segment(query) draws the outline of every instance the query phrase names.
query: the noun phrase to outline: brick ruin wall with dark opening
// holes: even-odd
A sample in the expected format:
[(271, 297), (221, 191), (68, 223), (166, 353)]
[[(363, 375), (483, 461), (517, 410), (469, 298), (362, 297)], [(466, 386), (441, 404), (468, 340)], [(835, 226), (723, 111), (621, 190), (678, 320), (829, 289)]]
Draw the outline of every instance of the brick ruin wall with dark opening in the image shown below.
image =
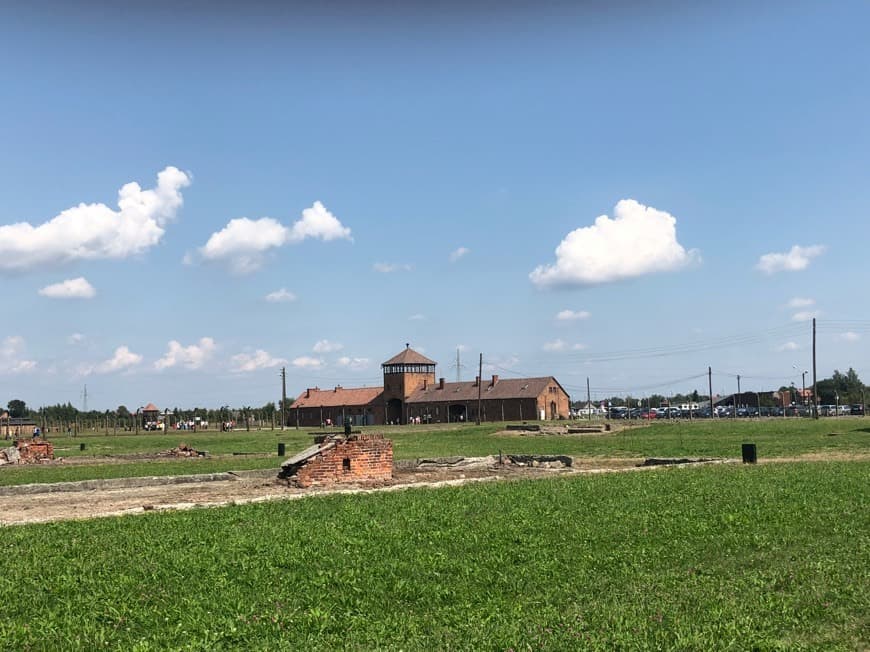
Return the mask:
[(299, 487), (306, 487), (339, 483), (386, 481), (392, 479), (393, 465), (393, 452), (392, 441), (377, 435), (355, 435), (346, 440), (336, 442), (335, 447), (317, 455), (303, 463), (291, 479)]

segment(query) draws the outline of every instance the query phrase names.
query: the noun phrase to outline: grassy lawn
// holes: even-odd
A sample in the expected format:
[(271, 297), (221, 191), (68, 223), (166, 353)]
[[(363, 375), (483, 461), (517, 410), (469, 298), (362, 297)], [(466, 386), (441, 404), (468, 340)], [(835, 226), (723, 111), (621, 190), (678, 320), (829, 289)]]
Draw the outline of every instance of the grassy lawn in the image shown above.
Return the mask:
[(870, 465), (866, 461), (758, 466), (726, 465), (350, 496), (311, 497), (300, 501), (1, 528), (0, 544), (10, 560), (0, 577), (2, 648), (19, 650), (167, 649), (184, 650), (257, 649), (533, 650), (620, 649), (736, 650), (865, 649), (870, 643)]
[[(870, 418), (828, 418), (819, 420), (791, 419), (656, 422), (603, 436), (532, 436), (498, 434), (505, 424), (378, 427), (365, 430), (382, 433), (394, 440), (394, 451), (397, 459), (458, 455), (477, 456), (506, 453), (561, 454), (586, 457), (739, 457), (741, 442), (757, 443), (759, 457), (785, 457), (817, 452), (870, 453)], [(289, 429), (283, 432), (279, 430), (192, 433), (98, 435), (53, 438), (56, 457), (91, 459), (95, 464), (0, 467), (0, 486), (40, 482), (56, 482), (88, 479), (233, 471), (276, 467), (281, 463), (276, 454), (278, 441), (285, 443), (288, 455), (311, 444), (311, 429)], [(107, 464), (111, 456), (157, 453), (177, 446), (182, 442), (210, 452), (213, 458), (193, 460), (158, 460)]]

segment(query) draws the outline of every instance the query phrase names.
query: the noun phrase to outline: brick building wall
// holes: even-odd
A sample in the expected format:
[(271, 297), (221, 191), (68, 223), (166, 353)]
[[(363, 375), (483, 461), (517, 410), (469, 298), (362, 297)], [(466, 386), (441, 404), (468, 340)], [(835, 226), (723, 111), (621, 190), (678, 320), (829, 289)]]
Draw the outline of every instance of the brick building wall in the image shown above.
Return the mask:
[(537, 400), (537, 407), (539, 416), (543, 412), (546, 420), (563, 418), (564, 419), (568, 418), (570, 410), (570, 401), (568, 396), (559, 385), (553, 383), (548, 386), (545, 392), (540, 395)]
[(334, 447), (316, 455), (302, 463), (291, 480), (299, 487), (306, 487), (339, 483), (384, 481), (392, 479), (393, 463), (393, 452), (392, 441), (377, 435), (356, 435), (344, 440), (337, 441)]

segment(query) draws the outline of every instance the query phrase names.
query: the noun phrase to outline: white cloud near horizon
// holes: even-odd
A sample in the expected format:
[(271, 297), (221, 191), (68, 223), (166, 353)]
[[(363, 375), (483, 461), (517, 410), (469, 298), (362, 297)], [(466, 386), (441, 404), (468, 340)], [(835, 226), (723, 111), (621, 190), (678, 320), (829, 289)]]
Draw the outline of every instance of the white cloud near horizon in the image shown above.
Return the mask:
[(506, 369), (511, 369), (516, 367), (521, 361), (519, 357), (515, 355), (510, 355), (506, 357), (497, 357), (488, 361), (484, 360), (483, 368), (485, 372), (498, 374), (502, 372)]
[(168, 343), (168, 349), (165, 355), (154, 363), (154, 368), (160, 370), (180, 366), (193, 370), (201, 368), (212, 356), (216, 348), (215, 341), (210, 337), (202, 337), (197, 344), (192, 344), (184, 347), (180, 342), (173, 340)]
[[(345, 227), (319, 200), (310, 207), (303, 210), (301, 218), (288, 227), (273, 218), (265, 217), (255, 220), (245, 217), (231, 219), (224, 228), (212, 234), (204, 246), (198, 249), (199, 256), (203, 261), (226, 264), (233, 273), (246, 274), (259, 270), (265, 262), (269, 250), (301, 242), (308, 238), (328, 241), (339, 239), (352, 240), (350, 228)], [(185, 262), (193, 262), (195, 257), (189, 254), (185, 256)]]
[(324, 362), (322, 359), (309, 356), (301, 356), (296, 358), (292, 361), (292, 365), (298, 368), (307, 369), (318, 369), (324, 366)]
[(312, 348), (312, 351), (316, 353), (330, 353), (342, 350), (344, 347), (341, 343), (335, 342), (331, 342), (325, 338), (316, 342)]
[(79, 204), (62, 212), (48, 221), (36, 226), (23, 222), (0, 226), (0, 272), (25, 272), (38, 268), (55, 268), (75, 261), (107, 259), (123, 259), (146, 251), (161, 241), (166, 225), (174, 219), (183, 202), (181, 189), (191, 184), (191, 176), (170, 165), (157, 174), (157, 187), (144, 191), (136, 181), (125, 184), (118, 193), (118, 211), (102, 203)]
[(26, 349), (26, 344), (25, 339), (21, 336), (6, 336), (0, 343), (0, 373), (8, 373), (13, 374), (24, 373), (35, 370), (37, 366), (37, 362), (33, 360), (28, 360), (23, 357)]
[(543, 350), (549, 352), (557, 352), (569, 350), (581, 350), (585, 348), (584, 345), (577, 343), (571, 345), (559, 338), (555, 340), (544, 343)]
[(578, 228), (570, 232), (557, 247), (555, 264), (537, 266), (528, 276), (537, 287), (556, 287), (589, 286), (618, 281), (660, 272), (675, 271), (701, 260), (698, 250), (686, 250), (676, 239), (676, 218), (668, 213), (642, 204), (632, 199), (624, 199), (615, 204), (613, 220), (606, 215), (597, 216), (593, 225)]
[(586, 311), (576, 311), (569, 309), (560, 311), (556, 316), (557, 321), (570, 321), (585, 320), (590, 317), (590, 312)]
[(792, 315), (792, 321), (801, 322), (810, 321), (814, 318), (816, 318), (822, 313), (816, 309), (815, 311), (800, 311)]
[(239, 373), (246, 373), (255, 371), (261, 369), (273, 368), (286, 363), (286, 359), (271, 356), (269, 353), (261, 349), (256, 349), (253, 354), (242, 353), (232, 356), (233, 371)]
[(296, 300), (297, 298), (295, 294), (283, 288), (265, 295), (265, 300), (272, 303), (291, 302)]
[(94, 366), (85, 367), (80, 370), (81, 375), (100, 374), (105, 374), (127, 370), (141, 363), (143, 359), (142, 355), (132, 352), (125, 344), (116, 348), (112, 357)]
[(852, 331), (846, 331), (848, 332), (841, 333), (838, 337), (841, 341), (850, 342), (858, 342), (861, 338), (860, 334)]
[(449, 261), (452, 263), (457, 261), (465, 256), (470, 253), (470, 249), (463, 246), (460, 246), (449, 255)]
[(811, 298), (795, 297), (787, 302), (787, 307), (793, 309), (801, 308), (805, 308), (811, 306), (815, 304), (815, 300)]
[(85, 299), (93, 298), (96, 294), (95, 288), (83, 277), (78, 277), (74, 279), (68, 279), (61, 282), (49, 285), (39, 290), (37, 294), (50, 298), (59, 298), (68, 299), (72, 298)]
[(803, 247), (795, 244), (787, 253), (770, 253), (762, 255), (756, 265), (757, 269), (769, 275), (779, 272), (788, 271), (800, 271), (806, 269), (812, 259), (824, 253), (827, 247), (821, 245), (814, 245), (807, 247)]
[(392, 273), (400, 271), (413, 271), (413, 266), (409, 264), (388, 263), (378, 262), (372, 265), (374, 271), (382, 273)]
[(777, 352), (795, 351), (800, 349), (799, 345), (793, 341), (788, 341), (781, 345), (776, 348)]
[(337, 361), (337, 366), (353, 370), (362, 370), (368, 368), (370, 364), (370, 359), (363, 357), (354, 357), (342, 356)]

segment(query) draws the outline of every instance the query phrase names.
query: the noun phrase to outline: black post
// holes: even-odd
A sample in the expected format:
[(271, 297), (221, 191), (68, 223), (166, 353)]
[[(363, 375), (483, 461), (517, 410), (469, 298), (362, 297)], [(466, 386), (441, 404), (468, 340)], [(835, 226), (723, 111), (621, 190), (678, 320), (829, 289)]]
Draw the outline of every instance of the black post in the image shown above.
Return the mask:
[(743, 443), (742, 446), (742, 455), (743, 463), (755, 464), (757, 461), (757, 456), (756, 445), (753, 443)]
[(285, 443), (278, 443), (277, 449), (277, 453), (279, 457), (284, 457), (285, 455)]

